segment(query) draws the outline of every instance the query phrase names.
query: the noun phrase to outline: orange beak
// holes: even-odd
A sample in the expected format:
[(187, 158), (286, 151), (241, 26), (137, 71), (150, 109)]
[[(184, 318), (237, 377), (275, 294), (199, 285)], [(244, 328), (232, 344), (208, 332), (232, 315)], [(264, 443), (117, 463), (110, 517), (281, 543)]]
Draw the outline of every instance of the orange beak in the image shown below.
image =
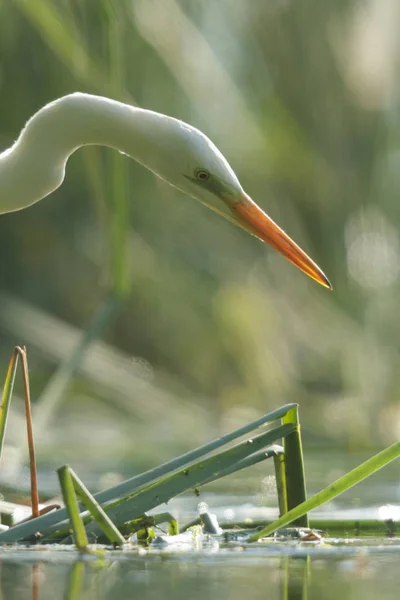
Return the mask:
[(313, 279), (325, 287), (333, 289), (328, 279), (322, 271), (294, 241), (267, 215), (253, 202), (249, 196), (243, 194), (242, 199), (238, 202), (232, 205), (231, 208), (239, 224), (250, 233), (267, 243), (280, 253), (293, 264)]

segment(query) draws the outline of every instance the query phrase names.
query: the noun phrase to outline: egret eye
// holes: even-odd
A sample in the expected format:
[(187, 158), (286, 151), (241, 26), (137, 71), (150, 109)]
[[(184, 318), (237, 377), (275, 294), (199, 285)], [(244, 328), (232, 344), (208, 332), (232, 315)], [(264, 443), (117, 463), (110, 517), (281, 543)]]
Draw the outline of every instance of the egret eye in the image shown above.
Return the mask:
[(197, 179), (204, 181), (209, 179), (210, 178), (210, 174), (207, 170), (203, 169), (198, 169), (195, 171), (195, 175)]

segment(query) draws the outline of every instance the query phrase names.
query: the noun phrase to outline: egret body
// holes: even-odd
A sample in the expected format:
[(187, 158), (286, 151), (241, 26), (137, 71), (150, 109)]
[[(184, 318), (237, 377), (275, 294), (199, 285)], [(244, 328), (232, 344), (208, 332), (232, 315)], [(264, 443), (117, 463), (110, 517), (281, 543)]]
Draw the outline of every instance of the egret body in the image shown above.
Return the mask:
[(126, 154), (172, 185), (196, 199), (273, 247), (305, 273), (326, 287), (331, 288), (329, 280), (307, 254), (257, 206), (243, 190), (234, 172), (224, 157), (216, 147), (202, 132), (183, 122), (165, 115), (135, 107), (103, 97), (80, 93), (75, 93), (56, 100), (43, 107), (29, 120), (15, 143), (11, 147), (0, 154), (0, 213), (17, 211), (28, 207), (53, 192), (63, 182), (67, 160), (74, 151), (84, 145), (105, 145)]

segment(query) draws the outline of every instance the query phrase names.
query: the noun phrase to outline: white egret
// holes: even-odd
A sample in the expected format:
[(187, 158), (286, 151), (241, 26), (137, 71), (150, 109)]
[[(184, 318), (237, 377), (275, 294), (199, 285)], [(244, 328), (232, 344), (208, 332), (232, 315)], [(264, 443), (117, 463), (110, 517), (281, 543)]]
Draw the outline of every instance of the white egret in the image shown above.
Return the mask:
[(329, 281), (325, 275), (303, 250), (260, 209), (243, 190), (235, 174), (225, 158), (216, 147), (202, 132), (183, 122), (165, 115), (135, 107), (103, 97), (80, 93), (75, 93), (60, 98), (46, 105), (30, 118), (17, 140), (11, 147), (0, 154), (0, 213), (16, 211), (29, 207), (55, 190), (63, 182), (67, 160), (74, 151), (84, 145), (102, 145), (110, 147), (128, 155), (152, 171), (158, 176), (270, 245), (308, 275), (326, 287), (331, 288)]

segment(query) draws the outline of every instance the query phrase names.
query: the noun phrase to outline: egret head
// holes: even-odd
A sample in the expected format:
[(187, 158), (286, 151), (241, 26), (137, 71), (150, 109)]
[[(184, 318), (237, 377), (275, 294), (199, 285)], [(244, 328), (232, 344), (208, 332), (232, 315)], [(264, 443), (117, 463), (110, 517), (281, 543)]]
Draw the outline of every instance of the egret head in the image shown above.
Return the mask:
[(270, 245), (301, 270), (324, 286), (332, 289), (331, 284), (325, 275), (300, 247), (259, 208), (243, 190), (236, 175), (225, 158), (211, 140), (196, 128), (165, 116), (163, 121), (164, 135), (158, 138), (157, 151), (152, 155), (153, 171), (171, 184), (204, 204), (219, 214)]

